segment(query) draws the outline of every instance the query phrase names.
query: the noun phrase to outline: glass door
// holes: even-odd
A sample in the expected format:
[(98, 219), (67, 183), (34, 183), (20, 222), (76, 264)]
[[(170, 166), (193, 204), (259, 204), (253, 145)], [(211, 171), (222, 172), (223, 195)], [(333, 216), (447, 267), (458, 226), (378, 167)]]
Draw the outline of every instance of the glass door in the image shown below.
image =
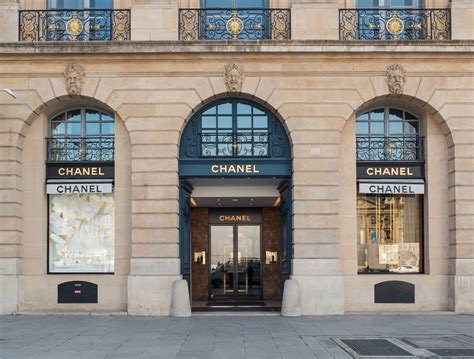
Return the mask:
[(210, 271), (210, 298), (215, 300), (227, 298), (230, 299), (236, 299), (246, 297), (251, 297), (260, 298), (261, 294), (261, 231), (259, 225), (210, 225), (210, 248), (211, 252)]

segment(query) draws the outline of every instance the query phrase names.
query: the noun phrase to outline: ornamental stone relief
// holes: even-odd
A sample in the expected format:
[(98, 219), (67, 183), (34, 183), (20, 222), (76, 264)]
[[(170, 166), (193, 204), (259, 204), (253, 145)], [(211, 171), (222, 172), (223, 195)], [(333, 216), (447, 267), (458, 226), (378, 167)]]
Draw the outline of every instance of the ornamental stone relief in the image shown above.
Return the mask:
[(80, 95), (83, 87), (85, 72), (83, 67), (77, 64), (69, 64), (64, 72), (64, 82), (67, 93), (71, 96), (76, 95)]
[(223, 75), (223, 78), (228, 92), (241, 92), (244, 78), (244, 74), (242, 69), (236, 63), (226, 65)]
[(403, 94), (404, 85), (406, 81), (404, 68), (398, 64), (394, 64), (387, 67), (386, 78), (386, 82), (388, 86), (389, 93), (397, 95)]

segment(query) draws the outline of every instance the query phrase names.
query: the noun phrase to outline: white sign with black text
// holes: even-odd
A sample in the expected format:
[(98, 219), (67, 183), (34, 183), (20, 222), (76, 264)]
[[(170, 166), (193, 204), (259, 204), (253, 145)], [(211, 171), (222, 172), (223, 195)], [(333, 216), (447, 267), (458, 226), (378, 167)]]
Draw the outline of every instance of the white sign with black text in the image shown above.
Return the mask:
[(59, 184), (55, 183), (56, 184), (47, 184), (46, 190), (47, 194), (87, 194), (94, 193), (99, 194), (108, 193), (112, 193), (112, 183), (63, 183)]
[(424, 184), (419, 184), (397, 183), (359, 183), (359, 193), (378, 194), (408, 194), (406, 195), (415, 194), (424, 194)]

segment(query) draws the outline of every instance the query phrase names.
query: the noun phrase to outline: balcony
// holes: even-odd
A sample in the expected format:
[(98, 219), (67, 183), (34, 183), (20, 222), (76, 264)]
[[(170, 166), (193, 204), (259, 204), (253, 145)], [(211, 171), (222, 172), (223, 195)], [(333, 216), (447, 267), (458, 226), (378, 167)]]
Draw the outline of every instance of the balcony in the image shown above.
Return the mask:
[(291, 15), (289, 9), (263, 9), (259, 8), (237, 9), (208, 8), (204, 9), (179, 9), (179, 39), (184, 41), (207, 40), (262, 40), (266, 39), (277, 40), (289, 40), (291, 37)]
[(62, 137), (46, 138), (47, 144), (47, 162), (103, 162), (114, 161), (114, 137), (96, 136), (89, 136), (85, 137)]
[(451, 14), (450, 9), (343, 9), (339, 11), (339, 36), (340, 40), (444, 40), (451, 39)]
[(130, 40), (131, 29), (130, 28), (130, 10), (108, 9), (63, 9), (59, 10), (19, 10), (19, 41), (119, 41)]
[(357, 161), (424, 161), (424, 137), (415, 135), (411, 136), (356, 136), (356, 145)]

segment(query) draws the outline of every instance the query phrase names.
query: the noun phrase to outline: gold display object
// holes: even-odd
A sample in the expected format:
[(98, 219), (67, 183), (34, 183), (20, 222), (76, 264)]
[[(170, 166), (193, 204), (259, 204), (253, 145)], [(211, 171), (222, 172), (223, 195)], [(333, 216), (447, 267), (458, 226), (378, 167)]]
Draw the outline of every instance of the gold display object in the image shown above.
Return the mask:
[(404, 23), (399, 17), (395, 16), (394, 16), (388, 20), (386, 26), (387, 31), (392, 35), (397, 35), (403, 32), (404, 30)]
[(236, 10), (232, 10), (232, 17), (227, 21), (226, 26), (227, 30), (231, 35), (233, 39), (236, 39), (238, 36), (242, 31), (244, 27), (244, 25), (241, 19), (239, 18)]
[(67, 32), (72, 36), (75, 37), (82, 33), (83, 29), (83, 22), (76, 18), (78, 17), (73, 17), (72, 19), (67, 22), (66, 27)]

